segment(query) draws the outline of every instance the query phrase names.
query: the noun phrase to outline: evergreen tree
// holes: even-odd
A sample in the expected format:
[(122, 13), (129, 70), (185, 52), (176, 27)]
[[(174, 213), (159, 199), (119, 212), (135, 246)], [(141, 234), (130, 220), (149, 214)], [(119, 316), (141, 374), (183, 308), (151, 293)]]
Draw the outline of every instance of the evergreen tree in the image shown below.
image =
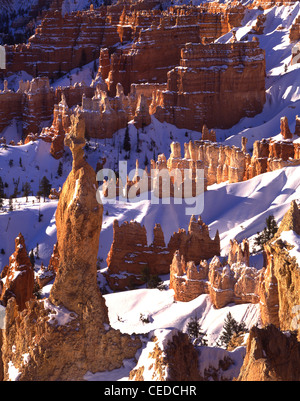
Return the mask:
[(257, 251), (255, 252), (259, 252), (263, 250), (263, 245), (265, 244), (274, 237), (278, 230), (278, 226), (275, 219), (273, 215), (270, 215), (266, 220), (266, 226), (262, 232), (260, 233), (258, 232), (256, 238), (255, 236), (254, 245), (259, 248), (255, 250)]
[(0, 176), (0, 198), (6, 198), (6, 196), (4, 192), (4, 186), (2, 178)]
[(44, 202), (46, 199), (46, 197), (49, 197), (51, 189), (51, 185), (49, 181), (46, 176), (44, 176), (41, 181), (39, 187), (38, 196), (43, 196), (44, 198)]
[(130, 140), (129, 129), (128, 124), (126, 127), (124, 141), (123, 145), (123, 149), (127, 152), (130, 152), (131, 150), (131, 145)]
[(9, 199), (9, 211), (13, 211), (13, 200), (11, 196)]
[(57, 171), (57, 175), (61, 177), (63, 173), (63, 167), (62, 162), (59, 162), (58, 170)]
[(229, 312), (224, 322), (223, 331), (219, 340), (220, 340), (220, 345), (225, 345), (227, 349), (227, 347), (231, 339), (235, 334), (239, 334), (246, 331), (246, 327), (244, 323), (238, 323), (232, 316), (230, 312)]
[(36, 259), (39, 260), (40, 259), (39, 254), (39, 245), (37, 242), (36, 251)]
[(31, 187), (29, 183), (27, 182), (26, 181), (23, 187), (23, 196), (26, 197), (26, 203), (28, 200), (28, 196), (30, 195), (31, 191)]
[(35, 259), (34, 254), (32, 249), (31, 252), (29, 254), (29, 258), (33, 268), (34, 268), (35, 264)]
[(140, 140), (139, 131), (137, 131), (137, 143), (136, 152), (139, 153), (141, 152), (140, 145)]
[(193, 317), (195, 318), (190, 318), (188, 322), (187, 329), (187, 333), (191, 341), (194, 345), (205, 346), (207, 346), (207, 341), (205, 338), (205, 333), (202, 332), (201, 326), (199, 323), (197, 316)]

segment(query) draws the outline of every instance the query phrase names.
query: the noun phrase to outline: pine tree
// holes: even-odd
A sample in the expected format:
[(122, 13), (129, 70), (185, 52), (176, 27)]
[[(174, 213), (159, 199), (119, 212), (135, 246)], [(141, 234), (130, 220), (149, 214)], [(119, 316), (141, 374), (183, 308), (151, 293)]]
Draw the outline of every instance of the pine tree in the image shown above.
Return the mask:
[(4, 186), (2, 178), (0, 176), (0, 198), (6, 198), (6, 196), (4, 192)]
[(39, 254), (39, 245), (37, 242), (36, 251), (36, 259), (39, 260), (40, 259)]
[(219, 340), (220, 340), (220, 345), (225, 345), (227, 349), (227, 347), (231, 339), (235, 334), (239, 334), (246, 331), (246, 328), (245, 323), (238, 323), (232, 316), (230, 312), (229, 312), (226, 317), (225, 321), (224, 322), (223, 331)]
[(29, 255), (29, 258), (33, 268), (34, 268), (35, 264), (35, 259), (34, 254), (32, 249)]
[(256, 252), (259, 252), (263, 250), (263, 245), (265, 244), (274, 237), (278, 230), (278, 226), (275, 219), (273, 215), (270, 215), (266, 220), (266, 226), (261, 233), (258, 232), (256, 237), (255, 238), (254, 243), (255, 247), (259, 247), (256, 250)]
[(44, 202), (46, 199), (46, 197), (49, 197), (51, 189), (51, 185), (48, 179), (44, 176), (41, 181), (39, 187), (38, 196), (43, 196), (44, 198)]
[(57, 175), (61, 177), (63, 173), (63, 167), (62, 162), (59, 162), (58, 170), (57, 171)]
[(128, 124), (126, 127), (124, 141), (123, 145), (123, 149), (127, 152), (130, 152), (131, 150), (131, 145), (130, 140), (129, 129)]
[(207, 340), (203, 337), (205, 337), (205, 333), (202, 332), (201, 326), (198, 320), (197, 316), (193, 317), (195, 318), (190, 318), (187, 325), (187, 333), (191, 341), (194, 345), (205, 346), (207, 346)]
[(9, 210), (10, 212), (13, 211), (13, 200), (11, 196), (9, 199)]
[(23, 196), (26, 197), (26, 202), (28, 202), (28, 196), (30, 195), (31, 191), (31, 187), (29, 183), (27, 182), (26, 181), (23, 187)]

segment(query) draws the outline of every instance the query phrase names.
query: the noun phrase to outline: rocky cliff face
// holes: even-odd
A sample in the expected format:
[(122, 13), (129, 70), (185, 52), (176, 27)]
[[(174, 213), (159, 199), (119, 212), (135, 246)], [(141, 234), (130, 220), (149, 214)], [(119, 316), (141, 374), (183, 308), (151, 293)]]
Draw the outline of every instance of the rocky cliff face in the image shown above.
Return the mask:
[(167, 13), (160, 13), (155, 10), (141, 13), (137, 12), (129, 15), (123, 13), (120, 19), (119, 33), (123, 41), (134, 41), (114, 52), (109, 60), (107, 56), (100, 60), (100, 70), (107, 82), (110, 95), (114, 97), (117, 83), (122, 83), (126, 95), (128, 94), (132, 83), (152, 82), (163, 83), (167, 81), (167, 74), (169, 70), (179, 64), (180, 58), (180, 49), (188, 42), (199, 43), (203, 40), (210, 42), (229, 31), (234, 26), (239, 26), (243, 17), (245, 10), (241, 4), (233, 3), (226, 6), (218, 4), (214, 5), (188, 6), (171, 7)]
[(300, 357), (299, 328), (299, 288), (300, 284), (299, 277), (299, 251), (297, 243), (293, 241), (295, 237), (299, 239), (300, 231), (300, 209), (294, 200), (290, 209), (284, 217), (275, 238), (265, 245), (267, 265), (262, 274), (260, 282), (261, 303), (261, 313), (262, 323), (267, 326), (262, 329), (252, 328), (247, 344), (247, 353), (238, 380), (243, 381), (300, 381), (300, 375), (299, 365)]
[(300, 345), (294, 333), (283, 333), (274, 326), (271, 325), (263, 329), (252, 327), (247, 343), (247, 351), (243, 366), (237, 381), (300, 381)]
[(120, 367), (124, 359), (133, 357), (141, 344), (139, 339), (124, 335), (110, 328), (106, 304), (97, 285), (97, 269), (96, 265), (102, 219), (102, 205), (98, 204), (96, 198), (96, 174), (84, 159), (84, 120), (79, 116), (72, 118), (72, 126), (66, 142), (71, 148), (73, 156), (73, 168), (62, 190), (56, 214), (59, 258), (59, 265), (56, 279), (51, 291), (49, 299), (27, 303), (23, 313), (19, 313), (15, 300), (11, 299), (8, 303), (6, 312), (5, 329), (3, 333), (3, 352), (4, 380), (10, 380), (10, 369), (12, 365), (19, 373), (17, 379), (26, 381), (31, 380), (82, 380), (87, 371), (93, 372), (111, 370)]
[[(168, 83), (166, 91), (158, 92), (151, 106), (151, 112), (161, 121), (166, 121), (182, 128), (202, 130), (204, 123), (209, 127), (228, 128), (232, 126), (245, 116), (251, 117), (261, 112), (265, 101), (265, 60), (264, 51), (259, 48), (258, 41), (252, 42), (237, 42), (226, 44), (200, 44), (188, 43), (181, 51), (180, 66), (168, 72)], [(231, 104), (230, 113), (226, 107), (227, 104)]]
[(300, 17), (297, 17), (296, 21), (295, 22), (291, 27), (290, 29), (290, 33), (289, 37), (291, 42), (295, 42), (299, 40), (300, 38)]
[(36, 29), (35, 34), (29, 39), (28, 44), (22, 44), (14, 46), (6, 46), (7, 62), (7, 70), (14, 72), (21, 70), (28, 72), (31, 76), (40, 76), (45, 75), (51, 78), (58, 78), (74, 68), (79, 67), (95, 59), (99, 56), (99, 46), (110, 47), (119, 42), (119, 37), (116, 26), (108, 22), (105, 7), (98, 10), (81, 11), (63, 15), (61, 11), (56, 9), (48, 11), (44, 16), (41, 23)]
[(272, 317), (268, 319), (262, 314), (263, 319), (265, 324), (272, 323), (278, 326), (282, 330), (294, 330), (295, 313), (297, 316), (297, 306), (300, 305), (299, 291), (300, 281), (299, 267), (297, 259), (294, 255), (295, 247), (295, 243), (289, 243), (289, 237), (286, 233), (293, 233), (300, 236), (300, 212), (296, 202), (293, 202), (290, 209), (283, 219), (275, 238), (274, 241), (270, 241), (265, 247), (265, 251), (267, 255), (267, 271), (265, 275), (266, 280), (273, 280), (272, 290), (273, 294), (272, 296), (273, 300), (266, 308), (267, 313)]

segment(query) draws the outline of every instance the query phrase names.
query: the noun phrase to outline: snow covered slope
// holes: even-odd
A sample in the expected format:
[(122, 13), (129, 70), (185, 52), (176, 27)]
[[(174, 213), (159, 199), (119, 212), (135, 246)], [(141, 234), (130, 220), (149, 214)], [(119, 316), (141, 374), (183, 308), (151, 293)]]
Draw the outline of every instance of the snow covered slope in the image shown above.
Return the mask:
[[(240, 146), (242, 136), (248, 138), (247, 150), (251, 151), (255, 141), (264, 138), (275, 137), (280, 131), (280, 118), (287, 115), (293, 133), (295, 126), (295, 116), (299, 114), (300, 100), (300, 91), (299, 74), (300, 64), (291, 65), (291, 61), (292, 47), (295, 45), (289, 41), (289, 31), (291, 26), (300, 12), (300, 3), (296, 2), (293, 6), (279, 6), (266, 10), (247, 10), (242, 27), (237, 29), (237, 40), (251, 40), (255, 36), (259, 39), (260, 47), (264, 49), (266, 53), (266, 89), (267, 99), (262, 113), (252, 118), (243, 118), (240, 122), (230, 129), (226, 130), (217, 130), (217, 138), (221, 141), (228, 145), (235, 145)], [(251, 34), (251, 30), (259, 14), (265, 14), (266, 18), (264, 33), (261, 35), (255, 35)], [(218, 39), (218, 42), (228, 42), (232, 36), (231, 32)]]
[[(215, 236), (216, 230), (220, 231), (222, 254), (227, 255), (230, 240), (235, 238), (240, 241), (255, 235), (264, 228), (265, 220), (270, 214), (274, 215), (277, 222), (281, 220), (288, 209), (292, 200), (300, 198), (300, 166), (296, 166), (261, 175), (248, 181), (235, 184), (222, 184), (211, 186), (205, 194), (204, 211), (201, 218), (210, 226), (211, 235)], [(55, 201), (38, 203), (35, 197), (27, 203), (22, 199), (17, 200), (16, 211), (0, 213), (0, 243), (6, 254), (1, 256), (0, 260), (2, 267), (8, 262), (8, 258), (14, 249), (14, 239), (20, 232), (24, 235), (28, 249), (34, 249), (39, 242), (41, 262), (48, 264), (56, 238), (56, 230), (54, 216), (57, 204)], [(99, 246), (99, 258), (102, 259), (101, 267), (106, 268), (105, 261), (113, 239), (113, 219), (118, 219), (120, 224), (126, 221), (135, 220), (144, 224), (147, 230), (149, 245), (153, 239), (153, 229), (156, 223), (160, 223), (164, 232), (167, 243), (171, 235), (180, 228), (188, 228), (190, 216), (185, 214), (183, 209), (186, 205), (177, 205), (151, 204), (150, 199), (136, 203), (117, 203), (113, 205), (104, 205), (104, 216)], [(39, 209), (44, 216), (42, 222), (38, 222)], [(36, 201), (33, 205), (32, 200)]]

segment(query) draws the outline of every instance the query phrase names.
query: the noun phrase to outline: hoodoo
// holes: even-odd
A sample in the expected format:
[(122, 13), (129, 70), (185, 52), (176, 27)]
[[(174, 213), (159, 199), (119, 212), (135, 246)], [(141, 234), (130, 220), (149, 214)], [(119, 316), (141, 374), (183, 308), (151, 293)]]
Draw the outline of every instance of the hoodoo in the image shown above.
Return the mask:
[(59, 260), (59, 264), (56, 279), (51, 291), (49, 299), (29, 301), (21, 314), (15, 299), (11, 298), (7, 305), (5, 329), (3, 333), (3, 352), (4, 379), (9, 381), (12, 365), (17, 373), (18, 380), (24, 381), (67, 380), (83, 380), (85, 373), (111, 370), (121, 367), (124, 359), (133, 358), (141, 344), (139, 339), (124, 335), (109, 326), (108, 311), (103, 297), (97, 285), (97, 271), (96, 264), (102, 220), (103, 208), (96, 200), (96, 181), (95, 172), (84, 159), (84, 121), (80, 115), (71, 118), (71, 129), (65, 140), (73, 155), (73, 168), (62, 190), (56, 214)]

